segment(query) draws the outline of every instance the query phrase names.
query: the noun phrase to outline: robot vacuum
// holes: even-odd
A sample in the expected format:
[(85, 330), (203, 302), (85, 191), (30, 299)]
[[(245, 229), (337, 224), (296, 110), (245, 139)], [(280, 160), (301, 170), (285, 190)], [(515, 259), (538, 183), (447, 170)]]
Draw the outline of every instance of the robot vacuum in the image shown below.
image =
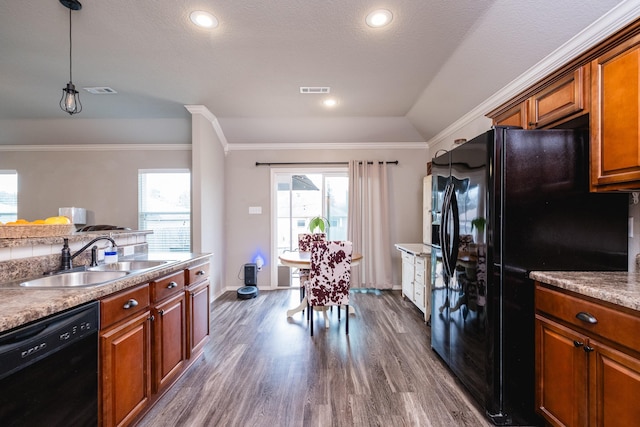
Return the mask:
[(244, 300), (253, 298), (257, 297), (258, 293), (258, 289), (257, 286), (246, 286), (239, 288), (237, 291), (237, 295), (238, 299), (242, 299)]
[(257, 278), (257, 265), (254, 263), (244, 264), (244, 282), (245, 286), (238, 289), (237, 294), (238, 299), (242, 299), (244, 300), (254, 298), (258, 295)]

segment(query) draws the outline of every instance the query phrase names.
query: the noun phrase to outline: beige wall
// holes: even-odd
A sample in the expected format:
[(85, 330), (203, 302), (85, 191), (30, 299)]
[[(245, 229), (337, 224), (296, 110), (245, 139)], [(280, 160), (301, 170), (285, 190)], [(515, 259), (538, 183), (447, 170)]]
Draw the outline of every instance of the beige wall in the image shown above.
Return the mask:
[[(243, 286), (242, 273), (241, 269), (245, 263), (252, 262), (252, 256), (257, 250), (265, 255), (266, 266), (258, 275), (258, 286), (263, 287), (277, 286), (271, 280), (270, 269), (274, 262), (271, 252), (271, 225), (270, 166), (255, 166), (255, 162), (272, 162), (347, 161), (352, 159), (373, 160), (399, 160), (399, 165), (389, 165), (390, 191), (391, 243), (410, 242), (419, 243), (422, 239), (422, 181), (426, 174), (427, 150), (426, 146), (420, 149), (314, 150), (273, 150), (229, 151), (226, 163), (226, 264), (227, 268), (226, 281), (228, 287), (235, 288)], [(388, 250), (393, 259), (393, 278), (395, 286), (400, 284), (401, 270), (399, 253), (391, 246)], [(262, 206), (262, 215), (248, 215), (249, 206)]]
[(191, 153), (189, 144), (185, 149), (167, 151), (161, 150), (137, 150), (125, 149), (101, 151), (79, 147), (74, 151), (63, 150), (52, 147), (44, 151), (0, 151), (0, 169), (13, 169), (18, 171), (19, 187), (18, 213), (19, 217), (30, 220), (58, 215), (58, 208), (68, 206), (81, 207), (88, 210), (88, 222), (92, 224), (111, 224), (137, 229), (138, 183), (138, 169), (173, 168), (182, 168), (191, 169)]

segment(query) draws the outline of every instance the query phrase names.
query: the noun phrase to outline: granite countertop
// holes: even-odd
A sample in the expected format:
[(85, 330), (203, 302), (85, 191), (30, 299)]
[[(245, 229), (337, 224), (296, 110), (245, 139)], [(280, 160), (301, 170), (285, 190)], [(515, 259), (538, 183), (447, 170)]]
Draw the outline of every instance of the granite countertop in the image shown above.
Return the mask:
[(624, 307), (640, 311), (640, 273), (618, 272), (579, 272), (575, 271), (565, 272), (533, 271), (529, 273), (529, 277), (538, 281), (580, 294), (615, 304)]
[(399, 250), (404, 251), (416, 256), (421, 256), (423, 257), (431, 255), (431, 247), (422, 243), (398, 243), (394, 246)]
[(126, 259), (147, 260), (173, 260), (159, 267), (142, 271), (138, 273), (132, 273), (122, 278), (103, 285), (93, 287), (66, 289), (32, 289), (9, 287), (10, 283), (0, 283), (0, 332), (10, 329), (90, 301), (96, 300), (113, 293), (198, 264), (207, 260), (212, 254), (178, 253), (150, 253)]

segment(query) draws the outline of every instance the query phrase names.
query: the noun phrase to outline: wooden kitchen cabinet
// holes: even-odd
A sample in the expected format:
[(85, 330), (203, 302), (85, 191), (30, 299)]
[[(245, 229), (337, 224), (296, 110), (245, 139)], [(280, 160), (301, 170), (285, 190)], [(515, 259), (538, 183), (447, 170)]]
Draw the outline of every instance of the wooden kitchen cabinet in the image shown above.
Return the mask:
[(536, 282), (536, 405), (538, 411), (551, 426), (618, 426), (635, 425), (640, 417), (640, 406), (630, 397), (640, 394), (640, 340), (637, 335), (640, 325), (640, 313), (557, 289)]
[(105, 427), (131, 425), (137, 423), (190, 365), (201, 352), (209, 337), (209, 262), (171, 273), (100, 299), (99, 386), (99, 424)]
[(529, 116), (528, 129), (541, 129), (552, 125), (554, 126), (589, 112), (590, 87), (590, 69), (588, 65), (576, 69), (530, 97), (528, 101), (529, 105)]
[(186, 305), (184, 291), (184, 276), (181, 271), (172, 275), (155, 280), (150, 285), (153, 303), (152, 312), (154, 320), (153, 325), (153, 356), (152, 360), (153, 372), (153, 392), (156, 393), (176, 378), (184, 368), (186, 357)]
[(587, 426), (588, 376), (588, 356), (583, 350), (587, 338), (540, 315), (536, 315), (535, 327), (536, 333), (536, 373), (537, 379), (536, 406), (539, 412), (552, 426)]
[(591, 134), (591, 191), (604, 191), (626, 189), (640, 190), (640, 115), (640, 35), (637, 35), (606, 52), (591, 62), (592, 85), (590, 126)]
[(489, 115), (493, 120), (493, 124), (496, 126), (511, 126), (520, 127), (527, 130), (529, 121), (528, 108), (529, 104), (527, 101), (523, 101), (514, 106), (509, 108), (506, 110), (501, 112), (494, 116)]
[(423, 256), (414, 255), (405, 251), (401, 251), (402, 257), (402, 290), (403, 296), (411, 301), (423, 312), (425, 322), (429, 321), (430, 315), (431, 297), (429, 271), (430, 273), (430, 259)]
[(145, 410), (151, 397), (151, 314), (149, 310), (149, 288), (147, 283), (112, 295), (101, 300), (100, 305), (101, 328), (100, 333), (100, 368), (99, 395), (100, 426), (122, 426), (130, 424), (135, 418)]
[(201, 352), (209, 337), (210, 313), (209, 293), (210, 289), (209, 275), (210, 263), (199, 265), (185, 270), (187, 282), (186, 294), (187, 304), (187, 324), (188, 330), (187, 337), (188, 341), (187, 350), (187, 358), (193, 358), (198, 356)]
[(590, 106), (590, 65), (585, 65), (576, 69), (531, 92), (526, 99), (519, 101), (514, 105), (506, 104), (487, 115), (493, 120), (493, 124), (499, 126), (516, 126), (525, 129), (541, 129), (554, 127), (588, 113)]

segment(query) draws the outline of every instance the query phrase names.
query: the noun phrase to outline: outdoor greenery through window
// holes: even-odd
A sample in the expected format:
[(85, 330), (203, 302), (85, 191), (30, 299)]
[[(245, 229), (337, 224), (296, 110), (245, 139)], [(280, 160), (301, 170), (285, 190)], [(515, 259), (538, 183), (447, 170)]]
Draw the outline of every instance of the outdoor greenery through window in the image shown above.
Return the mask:
[(4, 223), (17, 220), (18, 194), (18, 180), (17, 171), (13, 170), (0, 170), (0, 222)]
[(146, 236), (150, 251), (173, 252), (189, 252), (191, 248), (191, 176), (189, 170), (139, 170), (139, 230), (153, 230), (153, 234)]

